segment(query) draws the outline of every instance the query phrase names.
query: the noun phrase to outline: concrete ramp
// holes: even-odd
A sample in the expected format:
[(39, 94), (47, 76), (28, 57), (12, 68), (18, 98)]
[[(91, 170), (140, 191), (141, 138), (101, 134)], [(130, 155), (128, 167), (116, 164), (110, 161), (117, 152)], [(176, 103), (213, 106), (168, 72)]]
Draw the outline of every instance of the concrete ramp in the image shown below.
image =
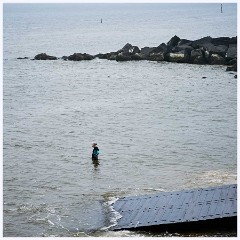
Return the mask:
[(133, 229), (144, 227), (173, 224), (182, 223), (186, 223), (209, 220), (237, 217), (237, 184), (228, 185), (213, 187), (171, 192), (160, 192), (156, 194), (128, 197), (123, 197), (119, 199), (113, 204), (113, 208), (123, 216), (118, 221), (117, 225), (112, 228), (112, 230)]

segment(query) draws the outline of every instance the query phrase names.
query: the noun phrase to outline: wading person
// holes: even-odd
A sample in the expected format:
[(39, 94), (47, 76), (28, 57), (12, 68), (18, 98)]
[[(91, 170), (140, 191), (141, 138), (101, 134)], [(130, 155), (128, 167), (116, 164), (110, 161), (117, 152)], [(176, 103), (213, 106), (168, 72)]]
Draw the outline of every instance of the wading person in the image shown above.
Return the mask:
[(92, 154), (92, 160), (98, 160), (99, 150), (98, 146), (97, 148), (97, 143), (93, 143), (92, 145), (93, 149)]

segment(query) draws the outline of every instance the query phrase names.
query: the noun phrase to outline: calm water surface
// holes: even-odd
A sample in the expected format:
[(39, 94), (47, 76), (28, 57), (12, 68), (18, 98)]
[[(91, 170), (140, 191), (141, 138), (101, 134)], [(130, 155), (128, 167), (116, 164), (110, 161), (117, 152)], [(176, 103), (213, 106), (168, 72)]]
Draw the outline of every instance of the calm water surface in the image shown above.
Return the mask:
[[(127, 42), (141, 46), (156, 46), (177, 34), (178, 23), (196, 19), (195, 25), (200, 24), (195, 7), (187, 18), (181, 19), (179, 15), (171, 16), (165, 21), (156, 21), (159, 11), (167, 14), (167, 10), (150, 6), (138, 7), (134, 12), (132, 6), (128, 8), (123, 4), (118, 9), (108, 5), (95, 7), (87, 5), (77, 8), (82, 10), (82, 16), (77, 23), (78, 12), (74, 6), (68, 4), (65, 13), (60, 5), (37, 5), (39, 6), (21, 5), (4, 6), (4, 22), (3, 109), (4, 118), (3, 171), (3, 197), (4, 237), (76, 236), (117, 236), (152, 236), (151, 233), (121, 231), (115, 233), (106, 229), (116, 222), (116, 215), (108, 208), (108, 203), (117, 199), (117, 197), (211, 186), (236, 183), (237, 167), (237, 80), (222, 66), (202, 66), (182, 64), (150, 62), (146, 61), (121, 63), (96, 59), (88, 62), (46, 61), (16, 60), (20, 56), (32, 57), (41, 51), (60, 56), (80, 52), (94, 53), (118, 50)], [(225, 15), (225, 25), (218, 25), (219, 30), (211, 26), (200, 33), (196, 30), (181, 38), (197, 39), (200, 35), (231, 36), (236, 35), (234, 25), (229, 30), (229, 23), (235, 23), (235, 18), (229, 13), (235, 12), (234, 4)], [(91, 144), (94, 140), (100, 148), (100, 165), (94, 165), (91, 160)], [(210, 16), (216, 7), (213, 3), (212, 8), (200, 7), (211, 23)], [(95, 22), (100, 18), (107, 19), (109, 26), (96, 26)], [(230, 233), (206, 233), (206, 236), (228, 236)], [(138, 13), (144, 13), (142, 18), (136, 18)], [(173, 26), (173, 30), (167, 32), (167, 26)], [(162, 30), (157, 32), (157, 22)], [(91, 26), (95, 31), (86, 31)], [(164, 233), (157, 236), (172, 236)], [(142, 26), (137, 29), (140, 20)], [(112, 33), (117, 33), (115, 39)]]

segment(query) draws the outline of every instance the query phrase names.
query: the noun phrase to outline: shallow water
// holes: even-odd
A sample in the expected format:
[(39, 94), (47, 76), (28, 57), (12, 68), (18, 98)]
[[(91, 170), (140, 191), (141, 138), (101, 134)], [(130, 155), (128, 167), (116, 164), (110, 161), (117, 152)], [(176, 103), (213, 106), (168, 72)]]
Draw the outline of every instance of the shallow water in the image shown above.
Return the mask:
[[(21, 72), (14, 78), (4, 75), (4, 219), (6, 235), (31, 236), (62, 236), (99, 229), (110, 224), (110, 220), (103, 210), (103, 204), (109, 197), (166, 191), (218, 185), (236, 182), (236, 81), (231, 74), (225, 72), (225, 67), (213, 66), (200, 66), (181, 64), (142, 62), (120, 63), (103, 60), (94, 60), (90, 62), (81, 62), (47, 61), (15, 60), (15, 66), (21, 66)], [(100, 150), (100, 165), (94, 166), (91, 160), (91, 144), (94, 140), (98, 143)]]
[[(64, 41), (56, 41), (56, 47), (52, 47), (61, 25), (53, 31), (52, 39), (48, 34), (44, 41), (36, 35), (45, 33), (40, 27), (43, 22), (38, 22), (39, 18), (46, 24), (48, 18), (41, 18), (42, 14), (51, 17), (48, 12), (35, 12), (27, 16), (29, 9), (24, 8), (14, 12), (6, 12), (4, 26), (3, 103), (4, 132), (3, 155), (3, 206), (4, 236), (14, 237), (67, 236), (154, 236), (153, 233), (124, 231), (114, 232), (105, 229), (116, 222), (116, 216), (111, 211), (107, 203), (121, 196), (126, 196), (151, 193), (158, 191), (168, 191), (235, 183), (237, 178), (237, 80), (222, 66), (204, 66), (145, 61), (121, 63), (97, 59), (85, 62), (16, 60), (20, 56), (27, 56), (31, 57), (45, 49), (52, 49), (53, 54), (71, 54), (76, 47), (71, 41), (75, 27), (68, 30), (70, 45), (65, 45)], [(93, 165), (91, 158), (92, 144), (96, 140), (100, 149), (99, 165)], [(118, 50), (123, 45), (111, 39), (112, 43), (101, 45), (102, 49)], [(87, 45), (87, 40), (96, 38), (88, 33), (88, 37), (83, 41), (81, 49)], [(18, 42), (13, 31), (19, 29)], [(97, 51), (99, 44), (95, 43), (93, 50)], [(123, 42), (129, 37), (123, 33)], [(172, 236), (164, 232), (161, 236)], [(207, 236), (220, 235), (207, 233)], [(47, 33), (52, 29), (45, 27)], [(15, 21), (11, 18), (16, 13)], [(72, 14), (68, 21), (73, 21)], [(52, 17), (59, 14), (58, 10)], [(29, 28), (25, 24), (27, 20)]]

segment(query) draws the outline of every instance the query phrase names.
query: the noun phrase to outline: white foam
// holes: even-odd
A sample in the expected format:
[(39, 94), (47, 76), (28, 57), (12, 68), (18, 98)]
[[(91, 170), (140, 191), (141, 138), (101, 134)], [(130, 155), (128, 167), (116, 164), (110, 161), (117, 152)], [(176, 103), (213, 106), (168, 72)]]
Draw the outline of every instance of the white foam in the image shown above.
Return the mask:
[(122, 215), (113, 208), (113, 204), (120, 198), (114, 197), (109, 197), (108, 201), (107, 202), (107, 206), (109, 209), (111, 214), (110, 221), (111, 224), (108, 226), (103, 227), (99, 230), (105, 231), (112, 227), (117, 225), (117, 223), (118, 219), (122, 218)]

